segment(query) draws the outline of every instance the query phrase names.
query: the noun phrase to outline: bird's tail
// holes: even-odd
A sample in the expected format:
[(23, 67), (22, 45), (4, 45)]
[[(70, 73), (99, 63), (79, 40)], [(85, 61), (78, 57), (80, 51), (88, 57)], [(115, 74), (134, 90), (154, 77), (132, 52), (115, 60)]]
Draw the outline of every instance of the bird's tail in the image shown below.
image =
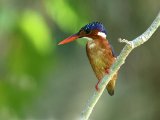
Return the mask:
[(107, 85), (106, 87), (109, 94), (112, 96), (114, 95), (114, 91), (115, 85), (117, 78), (117, 72), (113, 77), (111, 81), (110, 79), (110, 81)]

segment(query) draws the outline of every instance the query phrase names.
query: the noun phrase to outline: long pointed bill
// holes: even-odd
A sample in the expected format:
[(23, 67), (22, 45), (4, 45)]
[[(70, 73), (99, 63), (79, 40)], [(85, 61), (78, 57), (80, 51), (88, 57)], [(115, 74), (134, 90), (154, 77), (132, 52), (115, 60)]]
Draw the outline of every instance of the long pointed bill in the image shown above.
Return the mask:
[(59, 43), (57, 44), (60, 45), (65, 44), (73, 41), (79, 38), (80, 37), (76, 34), (73, 35), (65, 39)]

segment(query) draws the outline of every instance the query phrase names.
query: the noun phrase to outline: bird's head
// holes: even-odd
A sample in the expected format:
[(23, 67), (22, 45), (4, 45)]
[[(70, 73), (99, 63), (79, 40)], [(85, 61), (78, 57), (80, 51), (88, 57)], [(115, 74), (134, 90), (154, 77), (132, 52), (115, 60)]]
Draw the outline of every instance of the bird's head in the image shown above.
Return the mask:
[(106, 31), (102, 23), (98, 22), (93, 22), (91, 23), (90, 23), (81, 28), (78, 33), (74, 34), (60, 42), (58, 45), (65, 44), (75, 40), (79, 38), (87, 38), (89, 40), (93, 40), (100, 37), (105, 38), (106, 38)]

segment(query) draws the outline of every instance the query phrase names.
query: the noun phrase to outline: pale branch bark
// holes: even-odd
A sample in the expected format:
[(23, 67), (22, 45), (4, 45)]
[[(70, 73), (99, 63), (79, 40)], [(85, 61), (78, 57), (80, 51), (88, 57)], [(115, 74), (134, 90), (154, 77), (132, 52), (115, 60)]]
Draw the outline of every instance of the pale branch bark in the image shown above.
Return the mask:
[(104, 76), (104, 77), (99, 85), (99, 89), (100, 89), (97, 93), (96, 89), (94, 93), (92, 96), (88, 101), (84, 109), (81, 114), (80, 119), (83, 120), (88, 120), (89, 117), (93, 110), (94, 106), (95, 106), (107, 85), (114, 75), (120, 68), (125, 62), (126, 59), (130, 52), (135, 48), (139, 46), (148, 40), (157, 29), (160, 25), (160, 11), (159, 13), (151, 25), (143, 34), (136, 38), (131, 41), (125, 40), (126, 39), (121, 39), (118, 41), (126, 43), (125, 47), (122, 50), (120, 54), (117, 58), (114, 64), (111, 66), (109, 74)]

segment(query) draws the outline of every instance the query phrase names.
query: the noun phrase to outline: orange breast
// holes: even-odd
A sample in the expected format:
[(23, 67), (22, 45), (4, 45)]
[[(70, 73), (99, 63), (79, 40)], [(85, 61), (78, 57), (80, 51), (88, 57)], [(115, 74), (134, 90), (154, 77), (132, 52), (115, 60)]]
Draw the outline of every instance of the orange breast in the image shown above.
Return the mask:
[(86, 48), (87, 55), (89, 59), (89, 60), (94, 72), (95, 72), (96, 76), (99, 80), (103, 78), (103, 77), (106, 73), (106, 72), (111, 66), (115, 60), (115, 58), (113, 54), (112, 49), (109, 44), (107, 40), (105, 39), (101, 39), (103, 40), (93, 40), (88, 42)]

